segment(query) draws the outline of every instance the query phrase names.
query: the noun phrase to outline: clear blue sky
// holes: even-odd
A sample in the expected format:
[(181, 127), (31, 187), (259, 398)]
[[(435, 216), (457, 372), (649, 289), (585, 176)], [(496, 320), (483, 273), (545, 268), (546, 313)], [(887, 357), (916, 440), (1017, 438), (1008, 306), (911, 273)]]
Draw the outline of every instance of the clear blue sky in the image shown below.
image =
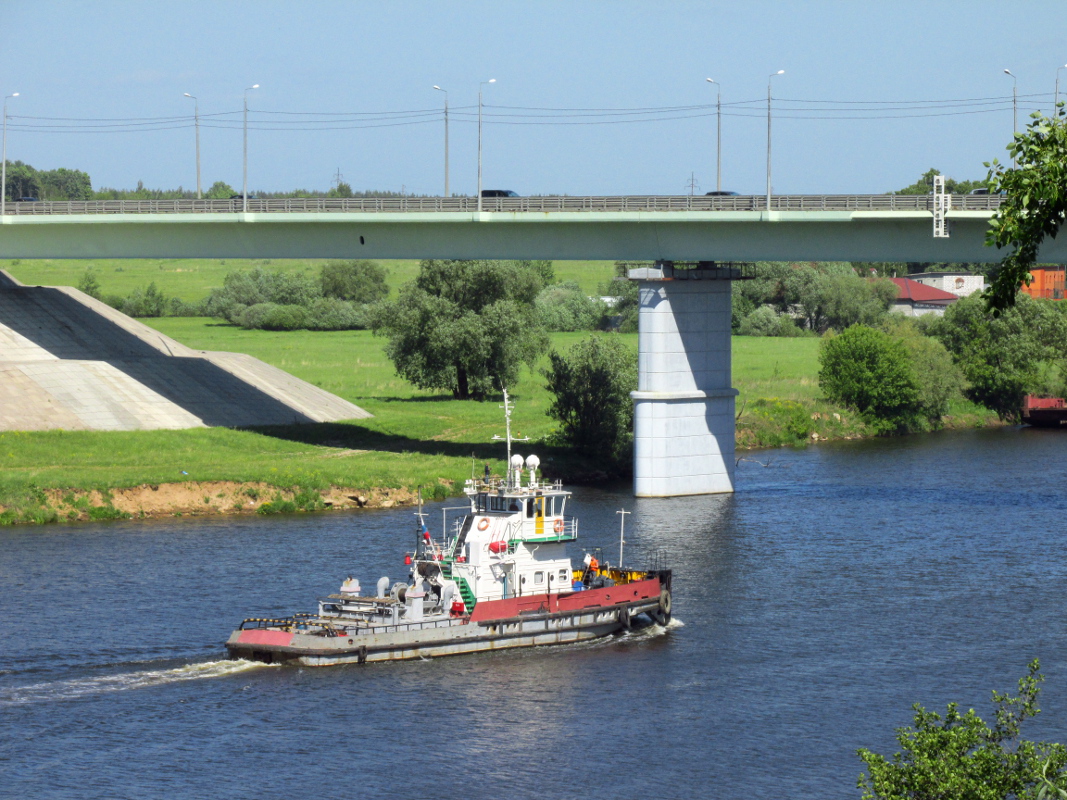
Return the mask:
[[(95, 187), (195, 187), (193, 104), (182, 92), (198, 95), (202, 115), (241, 111), (242, 89), (252, 85), (249, 183), (252, 190), (326, 189), (338, 168), (353, 188), (440, 194), (443, 188), (443, 127), (436, 83), (448, 89), (452, 108), (451, 189), (473, 194), (476, 178), (476, 126), (473, 121), (479, 81), (497, 79), (485, 89), (484, 186), (534, 194), (682, 194), (693, 172), (701, 192), (715, 188), (715, 89), (705, 78), (721, 81), (723, 96), (723, 189), (762, 194), (766, 178), (766, 90), (769, 73), (785, 69), (774, 81), (774, 188), (776, 193), (864, 193), (899, 189), (933, 166), (958, 179), (983, 177), (982, 162), (1002, 154), (1012, 129), (1010, 67), (1018, 81), (1020, 100), (1020, 126), (1035, 105), (1050, 110), (1057, 66), (1067, 65), (1067, 11), (1062, 0), (926, 2), (630, 2), (423, 2), (119, 1), (5, 0), (0, 8), (0, 89), (9, 99), (8, 157), (42, 168), (69, 167), (88, 171)], [(502, 106), (561, 109), (633, 109), (708, 106), (650, 116), (691, 118), (600, 125), (502, 124)], [(229, 114), (226, 128), (202, 128), (203, 182), (241, 183), (240, 113)], [(328, 114), (427, 111), (425, 124), (321, 131)], [(83, 122), (33, 121), (24, 117), (115, 118), (183, 117), (169, 130), (86, 132)], [(869, 116), (876, 106), (886, 115), (918, 115), (917, 106), (893, 111), (894, 103), (999, 98), (999, 104), (931, 107), (925, 113), (993, 110), (948, 116), (862, 119), (803, 119), (809, 116)], [(45, 132), (24, 126), (74, 124), (76, 132)], [(627, 117), (555, 117), (554, 123)], [(298, 122), (317, 130), (267, 130)], [(546, 118), (525, 116), (512, 122), (544, 122)], [(263, 112), (308, 112), (305, 118)]]

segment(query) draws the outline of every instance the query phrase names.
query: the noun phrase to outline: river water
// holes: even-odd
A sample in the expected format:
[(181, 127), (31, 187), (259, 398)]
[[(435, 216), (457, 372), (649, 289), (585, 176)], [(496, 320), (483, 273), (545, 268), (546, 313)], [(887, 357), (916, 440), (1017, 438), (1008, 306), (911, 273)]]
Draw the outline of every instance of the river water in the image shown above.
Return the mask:
[(989, 717), (991, 689), (1012, 690), (1030, 658), (1040, 657), (1047, 681), (1028, 737), (1067, 742), (1067, 642), (1063, 595), (1067, 570), (1067, 438), (1057, 432), (1009, 428), (760, 452), (740, 461), (736, 495), (635, 501), (625, 487), (575, 492), (582, 544), (616, 552), (619, 508), (628, 508), (627, 549), (636, 558), (663, 549), (674, 568), (675, 623), (598, 643), (396, 664), (304, 669), (225, 661), (222, 643), (240, 618), (310, 610), (350, 572), (371, 587), (379, 576), (406, 577), (398, 555), (412, 540), (412, 509), (272, 518), (158, 521), (0, 529), (0, 796), (7, 798), (306, 797), (580, 798), (857, 798), (858, 746), (893, 753), (893, 727), (910, 724), (913, 701), (939, 711), (952, 699)]

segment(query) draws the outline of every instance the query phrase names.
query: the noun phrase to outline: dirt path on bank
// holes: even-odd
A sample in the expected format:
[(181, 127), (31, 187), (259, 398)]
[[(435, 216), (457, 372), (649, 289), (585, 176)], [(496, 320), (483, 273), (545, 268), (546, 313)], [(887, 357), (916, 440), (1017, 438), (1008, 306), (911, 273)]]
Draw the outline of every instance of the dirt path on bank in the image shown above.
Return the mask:
[(73, 521), (107, 517), (112, 508), (114, 517), (150, 518), (264, 513), (275, 510), (291, 511), (296, 509), (278, 507), (283, 503), (298, 503), (301, 508), (320, 509), (388, 508), (417, 503), (417, 494), (407, 489), (353, 489), (333, 487), (316, 495), (301, 494), (262, 483), (244, 483), (224, 481), (208, 481), (145, 485), (108, 491), (46, 490), (47, 503), (58, 512), (60, 518)]

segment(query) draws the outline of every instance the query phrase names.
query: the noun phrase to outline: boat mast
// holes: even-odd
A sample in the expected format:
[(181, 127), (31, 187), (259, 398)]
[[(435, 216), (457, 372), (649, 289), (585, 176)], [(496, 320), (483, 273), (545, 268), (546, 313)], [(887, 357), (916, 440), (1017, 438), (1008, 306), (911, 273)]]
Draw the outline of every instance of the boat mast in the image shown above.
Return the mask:
[(615, 513), (620, 514), (620, 533), (619, 548), (620, 550), (619, 565), (620, 570), (623, 569), (623, 550), (625, 541), (624, 537), (625, 515), (632, 513), (624, 510), (620, 510)]
[[(504, 387), (503, 392), (504, 403), (501, 407), (505, 410), (507, 458), (507, 473), (506, 484), (508, 488), (514, 488), (513, 475), (513, 469), (511, 461), (512, 452), (511, 451), (513, 438), (511, 434), (510, 423), (512, 407), (509, 401), (507, 390)], [(513, 441), (529, 441), (529, 437), (522, 437)], [(495, 434), (491, 439), (499, 441), (502, 438)]]

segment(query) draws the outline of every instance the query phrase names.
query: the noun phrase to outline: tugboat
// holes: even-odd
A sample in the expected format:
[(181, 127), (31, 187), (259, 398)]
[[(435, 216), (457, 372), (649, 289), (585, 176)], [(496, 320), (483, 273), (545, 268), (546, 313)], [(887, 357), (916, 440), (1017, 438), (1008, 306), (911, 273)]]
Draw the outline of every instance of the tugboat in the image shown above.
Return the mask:
[(508, 457), (506, 477), (471, 478), (463, 489), (470, 503), (467, 514), (437, 540), (430, 533), (419, 501), (416, 548), (404, 556), (410, 570), (409, 581), (393, 583), (385, 576), (377, 582), (374, 596), (364, 596), (358, 580), (349, 576), (337, 593), (319, 600), (317, 613), (301, 613), (285, 619), (246, 618), (225, 643), (232, 658), (316, 666), (435, 657), (509, 648), (574, 643), (630, 630), (640, 615), (664, 627), (671, 619), (671, 570), (660, 568), (640, 570), (610, 565), (588, 552), (577, 569), (567, 554), (567, 544), (577, 541), (578, 521), (565, 513), (571, 494), (558, 482), (549, 483), (538, 478), (539, 458), (511, 454), (510, 409), (506, 390), (504, 396)]

